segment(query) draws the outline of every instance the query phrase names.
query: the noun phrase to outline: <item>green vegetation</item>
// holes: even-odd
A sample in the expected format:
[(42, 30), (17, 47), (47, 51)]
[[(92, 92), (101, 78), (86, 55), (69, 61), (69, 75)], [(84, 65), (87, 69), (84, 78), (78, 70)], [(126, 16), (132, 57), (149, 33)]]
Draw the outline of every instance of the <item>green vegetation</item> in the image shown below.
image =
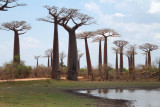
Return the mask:
[(43, 80), (39, 81), (35, 81), (17, 82), (8, 82), (0, 83), (0, 105), (4, 107), (30, 107), (38, 107), (36, 106), (43, 107), (64, 107), (62, 106), (69, 107), (93, 107), (93, 104), (97, 103), (94, 101), (97, 99), (90, 99), (86, 97), (78, 96), (77, 96), (74, 94), (69, 93), (65, 92), (65, 90), (76, 89), (81, 89), (88, 88), (86, 89), (92, 88), (90, 89), (97, 88), (104, 88), (123, 87), (135, 87), (154, 86), (159, 86), (160, 88), (160, 82), (140, 82), (134, 81), (136, 82), (116, 81), (112, 82), (106, 81), (101, 82), (95, 81), (96, 82), (86, 81), (68, 81), (64, 80), (59, 81), (53, 80)]

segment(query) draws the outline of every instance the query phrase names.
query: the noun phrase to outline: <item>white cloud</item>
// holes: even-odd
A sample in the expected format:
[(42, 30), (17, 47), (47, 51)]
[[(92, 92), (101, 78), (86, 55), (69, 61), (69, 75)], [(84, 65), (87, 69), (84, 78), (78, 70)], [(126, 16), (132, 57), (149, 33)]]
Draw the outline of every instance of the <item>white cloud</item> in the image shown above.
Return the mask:
[(24, 38), (21, 42), (21, 46), (24, 48), (35, 48), (39, 46), (40, 44), (40, 42), (32, 37), (26, 37), (28, 38)]
[(148, 11), (150, 14), (154, 14), (160, 12), (160, 2), (156, 1), (152, 1), (150, 8)]
[(115, 0), (99, 0), (100, 3), (111, 3), (115, 2)]
[(125, 15), (121, 13), (116, 13), (112, 16), (119, 17), (124, 17)]

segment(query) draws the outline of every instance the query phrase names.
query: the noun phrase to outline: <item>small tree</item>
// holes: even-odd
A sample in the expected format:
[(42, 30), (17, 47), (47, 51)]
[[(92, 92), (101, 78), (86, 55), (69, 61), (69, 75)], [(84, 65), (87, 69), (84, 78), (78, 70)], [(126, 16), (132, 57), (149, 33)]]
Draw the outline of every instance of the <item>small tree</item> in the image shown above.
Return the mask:
[[(26, 4), (20, 4), (16, 2), (19, 0), (0, 0), (0, 11), (8, 11), (9, 8), (12, 8), (20, 6), (26, 6)], [(9, 5), (12, 4), (14, 5)]]
[(127, 44), (128, 46), (128, 42), (123, 40), (116, 40), (118, 41), (114, 41), (113, 44), (115, 44), (118, 48), (119, 46), (120, 56), (120, 72), (122, 76), (123, 70), (123, 54), (124, 48)]
[(20, 48), (19, 39), (19, 35), (25, 34), (27, 31), (28, 30), (32, 29), (30, 28), (32, 27), (28, 24), (26, 23), (28, 22), (22, 21), (11, 21), (13, 22), (8, 22), (1, 24), (1, 25), (0, 29), (3, 30), (5, 30), (10, 31), (10, 30), (14, 32), (14, 49), (13, 62), (15, 62), (19, 64), (20, 64)]
[(40, 56), (34, 56), (35, 60), (36, 58), (37, 64), (37, 68), (39, 65), (38, 61), (40, 57)]
[(60, 60), (60, 64), (62, 71), (63, 69), (64, 61), (63, 61), (66, 56), (65, 52), (63, 51), (62, 51), (59, 56)]
[(138, 47), (140, 48), (140, 49), (148, 54), (148, 62), (147, 60), (148, 64), (146, 65), (151, 66), (151, 51), (159, 49), (158, 48), (158, 46), (154, 44), (147, 43), (145, 44), (144, 44)]
[(105, 40), (104, 39), (103, 37), (97, 37), (93, 39), (93, 42), (99, 42), (99, 57), (98, 61), (99, 59), (98, 63), (99, 62), (98, 66), (99, 68), (99, 73), (101, 77), (102, 73), (102, 55), (101, 42)]
[(77, 36), (78, 39), (84, 39), (85, 43), (86, 54), (87, 66), (88, 72), (88, 76), (92, 76), (92, 66), (90, 56), (88, 45), (87, 39), (93, 37), (95, 35), (94, 32), (80, 32), (82, 33), (78, 33)]

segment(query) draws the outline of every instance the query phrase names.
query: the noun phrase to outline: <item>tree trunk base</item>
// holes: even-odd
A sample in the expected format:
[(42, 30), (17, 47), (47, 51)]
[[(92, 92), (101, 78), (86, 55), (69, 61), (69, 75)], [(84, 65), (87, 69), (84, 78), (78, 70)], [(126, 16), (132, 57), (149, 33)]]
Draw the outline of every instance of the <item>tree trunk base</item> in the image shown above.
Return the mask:
[(52, 79), (60, 80), (60, 73), (61, 75), (60, 71), (54, 71), (52, 77)]

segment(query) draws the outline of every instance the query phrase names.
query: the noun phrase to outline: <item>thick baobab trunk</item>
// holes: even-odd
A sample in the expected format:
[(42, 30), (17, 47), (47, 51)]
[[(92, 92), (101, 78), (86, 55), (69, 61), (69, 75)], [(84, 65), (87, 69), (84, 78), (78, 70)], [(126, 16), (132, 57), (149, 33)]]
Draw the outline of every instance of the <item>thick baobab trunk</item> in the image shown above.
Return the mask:
[(58, 35), (58, 28), (57, 19), (55, 19), (54, 28), (54, 35), (53, 50), (53, 60), (54, 58), (52, 68), (52, 74), (51, 78), (54, 79), (55, 79), (59, 80), (60, 78), (59, 63), (59, 50)]
[(101, 43), (101, 39), (99, 42), (99, 74), (102, 75), (102, 56)]
[(159, 81), (160, 79), (160, 58), (159, 60)]
[(50, 65), (49, 57), (48, 55), (48, 69)]
[(120, 72), (122, 76), (123, 73), (123, 49), (120, 49)]
[(80, 71), (80, 60), (79, 58), (77, 64), (78, 62), (78, 71)]
[(118, 73), (118, 53), (116, 51), (116, 73)]
[(51, 63), (51, 67), (52, 67), (53, 61), (53, 54), (51, 52), (51, 60), (50, 58)]
[(87, 38), (85, 38), (85, 44), (86, 54), (87, 66), (88, 72), (88, 76), (91, 76), (92, 74), (92, 68), (90, 56), (88, 45)]
[(148, 54), (146, 53), (145, 65), (147, 66), (148, 64)]
[(37, 60), (37, 68), (38, 66), (38, 58)]
[(107, 37), (105, 37), (104, 46), (104, 66), (103, 64), (105, 75), (106, 73), (106, 80), (108, 80), (108, 75), (109, 77), (108, 72), (108, 62), (107, 55), (108, 57), (107, 52)]
[(148, 55), (148, 66), (151, 66), (151, 54), (149, 50)]
[(14, 49), (13, 62), (20, 64), (20, 49), (19, 40), (19, 36), (17, 31), (14, 31), (15, 35), (14, 36)]
[(132, 71), (133, 75), (133, 80), (135, 80), (135, 74), (136, 76), (135, 69), (135, 54), (133, 54), (132, 57), (132, 67), (133, 73)]
[(105, 37), (104, 46), (104, 66), (108, 66), (108, 61), (107, 48), (107, 37)]
[(78, 66), (77, 61), (78, 63), (77, 55), (78, 57), (77, 52), (77, 45), (75, 33), (75, 30), (70, 30), (68, 31), (69, 33), (69, 46), (68, 50), (69, 48), (68, 55), (68, 68), (67, 72), (68, 70), (67, 79), (70, 80), (76, 80), (74, 81), (78, 80)]

